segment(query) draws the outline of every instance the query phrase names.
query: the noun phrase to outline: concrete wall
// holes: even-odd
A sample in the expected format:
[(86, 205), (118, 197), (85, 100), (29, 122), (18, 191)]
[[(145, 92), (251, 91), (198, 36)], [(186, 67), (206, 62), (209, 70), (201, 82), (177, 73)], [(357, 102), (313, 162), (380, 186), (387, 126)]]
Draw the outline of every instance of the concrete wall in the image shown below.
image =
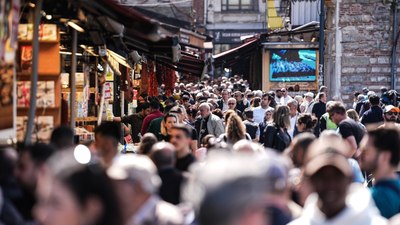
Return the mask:
[[(340, 47), (341, 49), (340, 55), (341, 71), (334, 71), (334, 65), (327, 65), (337, 63), (336, 61), (328, 58), (326, 68), (326, 76), (341, 76), (336, 81), (341, 83), (336, 85), (340, 90), (341, 97), (345, 103), (351, 103), (354, 91), (360, 91), (363, 87), (367, 87), (371, 90), (379, 92), (379, 88), (382, 86), (390, 87), (390, 79), (392, 39), (392, 15), (390, 5), (384, 5), (382, 0), (344, 0), (340, 2), (339, 15), (339, 25), (341, 37)], [(328, 48), (334, 46), (336, 41), (334, 35), (329, 35), (330, 32), (336, 33), (333, 27), (328, 33), (326, 41)], [(336, 55), (336, 50), (334, 47), (331, 52)], [(331, 22), (333, 18), (327, 18)], [(332, 82), (335, 82), (334, 78)]]

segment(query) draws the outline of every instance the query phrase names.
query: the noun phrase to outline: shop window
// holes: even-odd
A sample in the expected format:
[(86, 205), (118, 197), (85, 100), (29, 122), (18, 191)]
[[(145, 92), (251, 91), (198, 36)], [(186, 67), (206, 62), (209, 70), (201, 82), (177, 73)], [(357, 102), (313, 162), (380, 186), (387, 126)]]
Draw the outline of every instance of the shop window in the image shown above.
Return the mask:
[(256, 11), (257, 9), (257, 4), (258, 0), (222, 0), (222, 11)]

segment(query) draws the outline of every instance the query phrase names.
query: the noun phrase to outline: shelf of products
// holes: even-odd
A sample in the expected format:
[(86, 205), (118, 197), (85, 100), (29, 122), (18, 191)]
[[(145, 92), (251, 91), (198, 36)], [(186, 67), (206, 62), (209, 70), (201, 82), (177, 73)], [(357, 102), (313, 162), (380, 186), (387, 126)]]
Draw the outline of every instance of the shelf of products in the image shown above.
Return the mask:
[[(39, 31), (40, 41), (38, 68), (38, 78), (36, 99), (36, 114), (34, 130), (32, 137), (32, 141), (48, 141), (52, 132), (53, 128), (61, 124), (61, 93), (60, 70), (59, 35), (55, 24), (42, 24)], [(32, 66), (32, 57), (33, 55), (31, 43), (32, 35), (32, 24), (20, 24), (18, 31), (19, 45), (17, 61), (18, 61), (17, 74), (17, 137), (20, 141), (24, 139), (25, 130), (28, 118), (28, 112), (31, 105), (30, 98)]]

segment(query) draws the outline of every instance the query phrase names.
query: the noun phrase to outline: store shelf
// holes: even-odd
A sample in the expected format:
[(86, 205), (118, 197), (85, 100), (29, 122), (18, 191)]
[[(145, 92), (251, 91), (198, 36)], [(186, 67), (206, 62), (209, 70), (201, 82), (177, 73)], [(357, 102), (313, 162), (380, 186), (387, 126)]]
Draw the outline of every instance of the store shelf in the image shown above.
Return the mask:
[[(70, 88), (62, 88), (61, 91), (63, 93), (70, 93)], [(89, 90), (90, 93), (96, 93), (96, 88), (92, 87), (90, 87)], [(76, 91), (78, 92), (82, 92), (83, 91), (83, 87), (76, 87)]]
[[(39, 40), (39, 44), (58, 44), (59, 42), (59, 40)], [(18, 43), (24, 45), (30, 45), (32, 44), (32, 40), (18, 40)]]
[[(56, 107), (58, 106), (54, 107), (36, 107), (37, 112), (38, 111), (49, 110), (60, 110), (60, 107)], [(27, 111), (31, 108), (27, 107), (17, 107), (17, 110), (20, 111), (20, 110), (23, 111)]]

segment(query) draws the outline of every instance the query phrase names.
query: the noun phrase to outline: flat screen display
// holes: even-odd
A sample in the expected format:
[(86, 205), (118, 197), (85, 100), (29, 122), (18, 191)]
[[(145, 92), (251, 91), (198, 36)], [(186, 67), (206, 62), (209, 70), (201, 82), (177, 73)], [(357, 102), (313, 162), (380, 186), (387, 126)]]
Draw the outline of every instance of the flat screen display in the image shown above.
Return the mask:
[(270, 82), (310, 82), (316, 80), (317, 56), (317, 51), (308, 49), (274, 49), (270, 51)]

